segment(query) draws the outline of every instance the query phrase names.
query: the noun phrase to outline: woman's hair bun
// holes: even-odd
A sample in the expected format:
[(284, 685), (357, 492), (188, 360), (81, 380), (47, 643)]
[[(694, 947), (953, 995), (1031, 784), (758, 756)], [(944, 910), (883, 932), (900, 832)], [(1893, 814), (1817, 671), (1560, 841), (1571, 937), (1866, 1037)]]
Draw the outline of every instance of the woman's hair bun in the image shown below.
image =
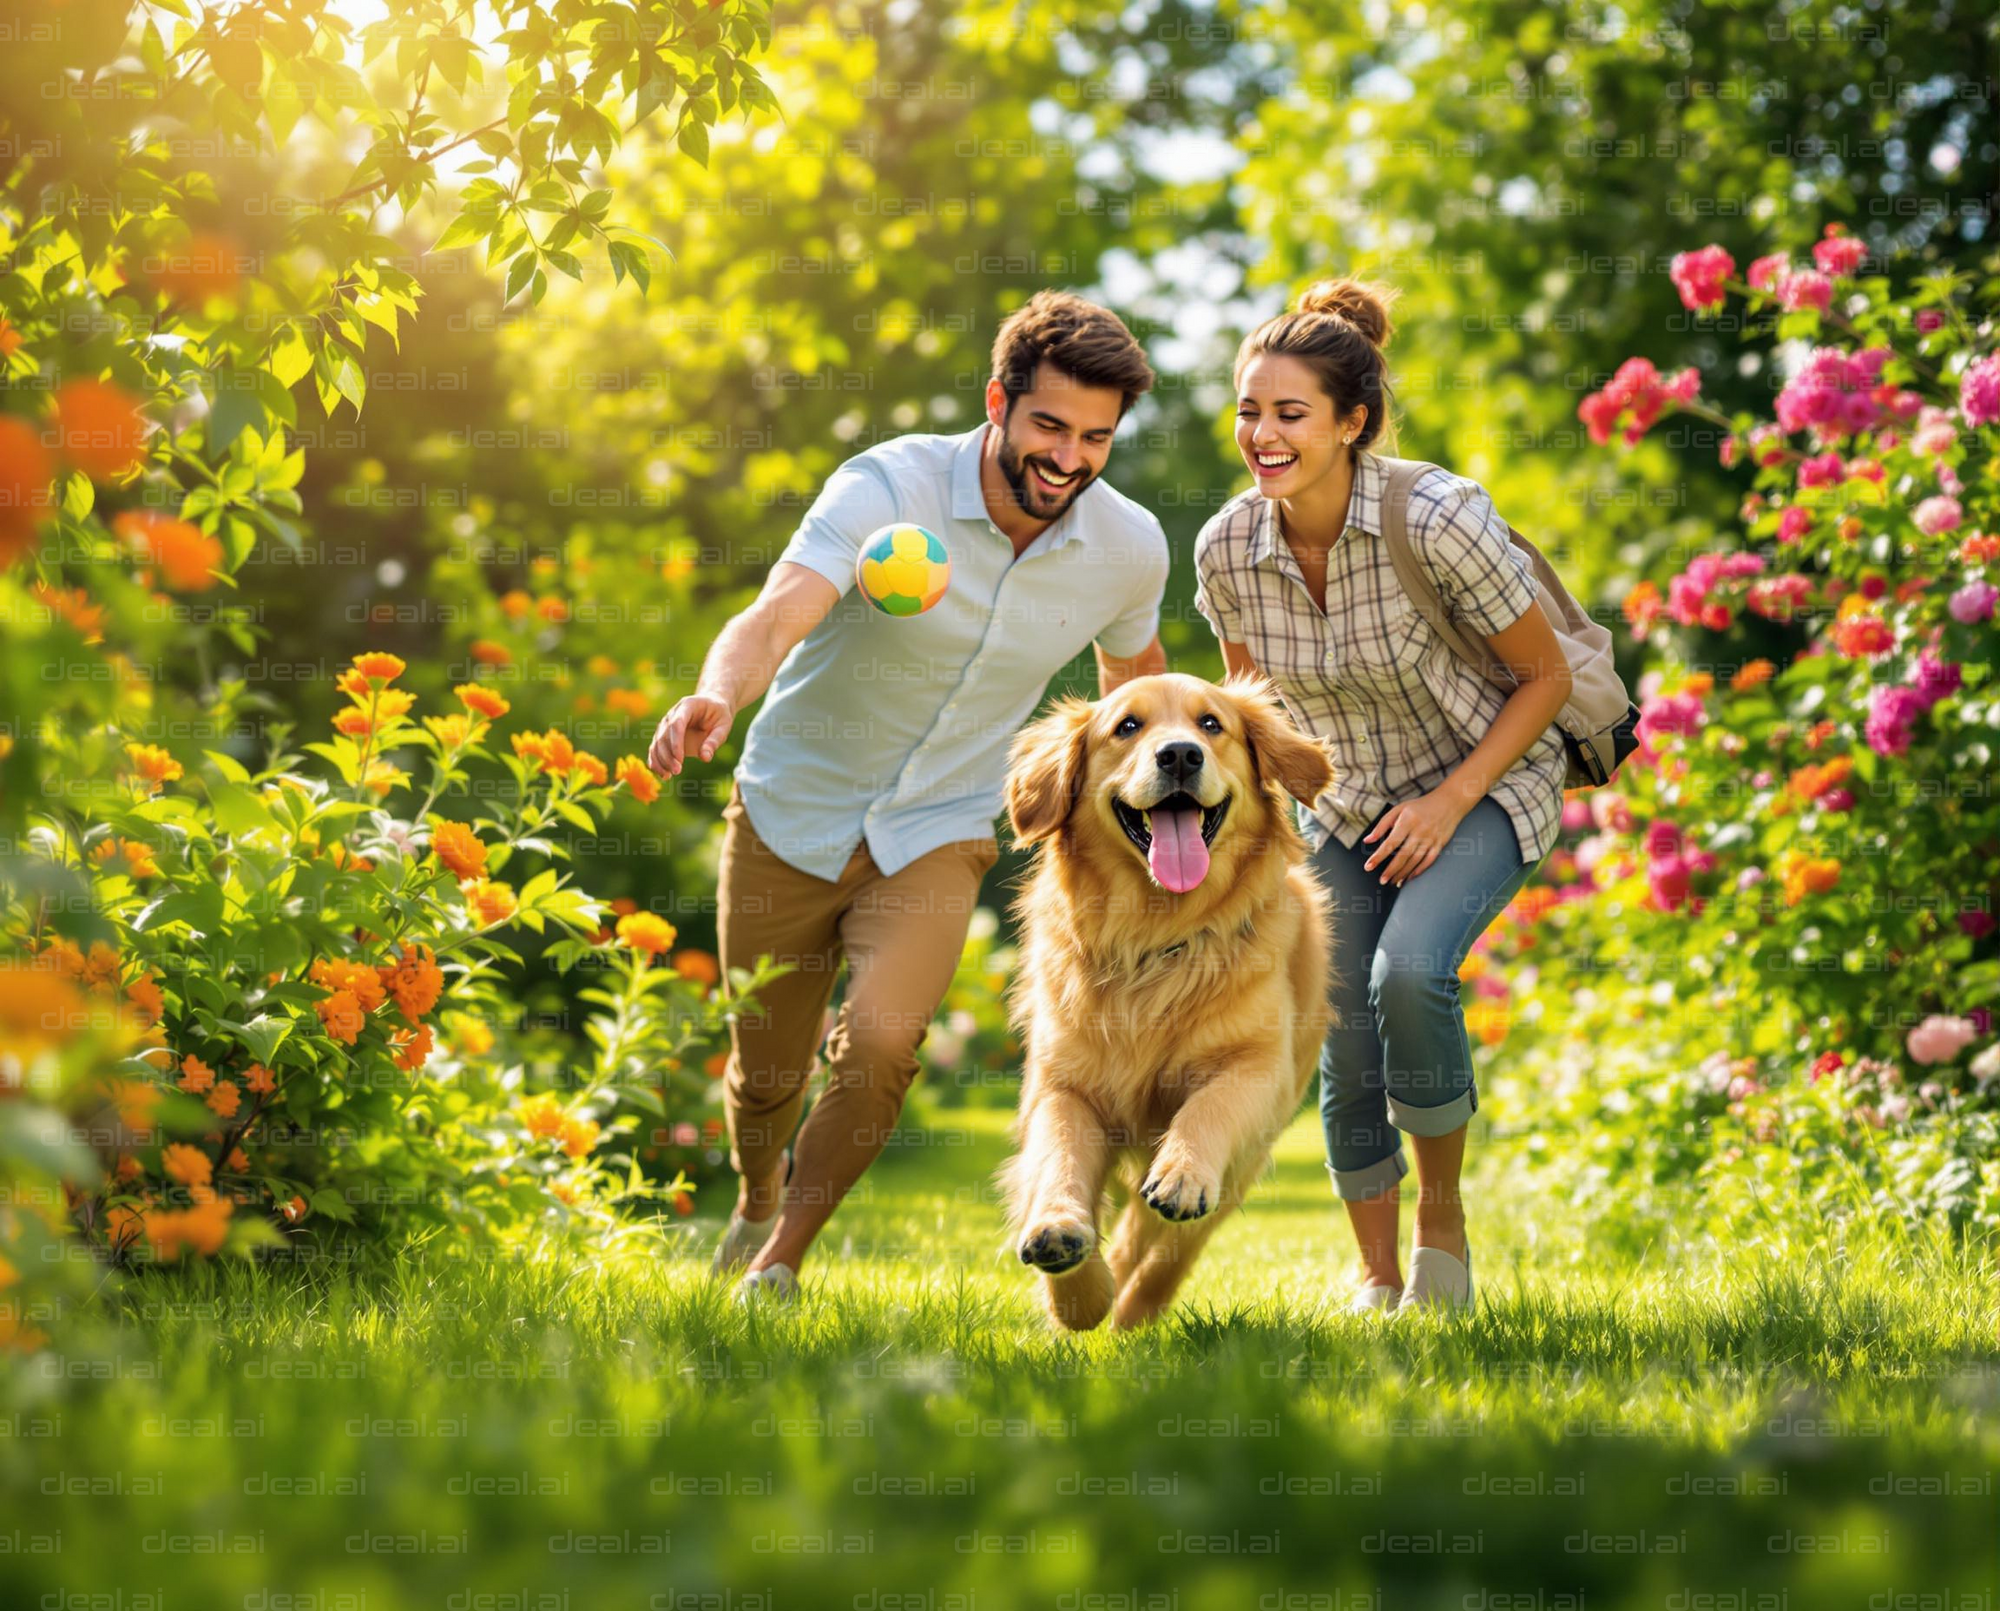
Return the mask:
[(1388, 304), (1397, 294), (1394, 290), (1350, 279), (1319, 280), (1301, 292), (1294, 305), (1293, 312), (1339, 314), (1358, 329), (1373, 346), (1381, 348), (1387, 345), (1391, 332)]

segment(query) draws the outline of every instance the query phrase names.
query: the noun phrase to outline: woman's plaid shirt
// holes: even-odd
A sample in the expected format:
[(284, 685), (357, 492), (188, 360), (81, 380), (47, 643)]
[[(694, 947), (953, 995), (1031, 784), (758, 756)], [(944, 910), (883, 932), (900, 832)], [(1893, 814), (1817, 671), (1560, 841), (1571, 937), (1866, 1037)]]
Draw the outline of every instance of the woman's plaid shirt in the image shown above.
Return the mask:
[[(1313, 813), (1299, 806), (1300, 827), (1315, 850), (1332, 834), (1349, 849), (1391, 805), (1415, 798), (1443, 782), (1489, 729), (1508, 695), (1460, 661), (1412, 603), (1396, 574), (1380, 525), (1384, 472), (1375, 454), (1358, 455), (1345, 531), (1329, 553), (1325, 614), (1312, 602), (1296, 560), (1278, 530), (1277, 506), (1253, 487), (1224, 506), (1203, 528), (1196, 542), (1197, 607), (1221, 640), (1244, 645), (1257, 668), (1271, 676), (1297, 726), (1330, 740), (1336, 779)], [(1487, 637), (1510, 626), (1538, 597), (1527, 556), (1515, 547), (1483, 486), (1440, 469), (1423, 472), (1410, 491), (1406, 525), (1416, 556), (1436, 582), (1453, 619)], [(1559, 831), (1567, 756), (1553, 725), (1489, 791), (1513, 822), (1522, 856), (1531, 865), (1552, 847)]]

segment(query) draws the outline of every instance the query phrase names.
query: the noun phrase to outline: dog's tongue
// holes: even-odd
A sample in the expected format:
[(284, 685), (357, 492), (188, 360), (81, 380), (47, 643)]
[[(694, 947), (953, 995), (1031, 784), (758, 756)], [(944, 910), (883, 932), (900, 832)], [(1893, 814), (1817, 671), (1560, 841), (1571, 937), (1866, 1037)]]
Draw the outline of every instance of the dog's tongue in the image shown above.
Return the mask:
[(1150, 871), (1161, 886), (1175, 893), (1187, 892), (1198, 886), (1207, 874), (1210, 863), (1208, 848), (1201, 836), (1202, 813), (1197, 809), (1155, 809), (1148, 813), (1152, 837), (1149, 856)]

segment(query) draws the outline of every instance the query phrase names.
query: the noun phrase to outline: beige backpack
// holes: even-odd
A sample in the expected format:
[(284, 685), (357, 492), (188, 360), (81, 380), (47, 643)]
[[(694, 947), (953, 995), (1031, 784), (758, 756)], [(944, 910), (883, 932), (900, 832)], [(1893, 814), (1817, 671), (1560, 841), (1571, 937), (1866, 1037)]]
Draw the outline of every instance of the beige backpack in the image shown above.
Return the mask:
[[(1574, 599), (1536, 545), (1509, 525), (1510, 540), (1528, 554), (1541, 606), (1564, 649), (1572, 677), (1572, 694), (1556, 718), (1569, 758), (1564, 788), (1583, 788), (1606, 784), (1624, 759), (1638, 746), (1635, 730), (1640, 715), (1615, 667), (1610, 630), (1590, 617)], [(1424, 461), (1377, 457), (1386, 474), (1383, 514), (1384, 533), (1397, 574), (1419, 611), (1459, 657), (1489, 681), (1511, 693), (1517, 681), (1479, 635), (1466, 632), (1448, 616), (1442, 598), (1425, 573), (1409, 541), (1405, 517), (1410, 490), (1423, 471), (1436, 467)]]

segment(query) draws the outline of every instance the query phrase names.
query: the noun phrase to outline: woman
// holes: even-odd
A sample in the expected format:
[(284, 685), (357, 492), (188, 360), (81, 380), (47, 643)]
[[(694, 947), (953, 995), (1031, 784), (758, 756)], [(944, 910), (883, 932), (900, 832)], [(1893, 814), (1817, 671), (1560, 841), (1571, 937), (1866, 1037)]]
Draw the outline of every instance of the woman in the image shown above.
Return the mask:
[[(1528, 567), (1482, 486), (1437, 468), (1423, 472), (1410, 492), (1405, 529), (1456, 621), (1484, 635), (1518, 682), (1505, 693), (1456, 658), (1399, 585), (1382, 531), (1383, 464), (1372, 450), (1387, 422), (1387, 304), (1376, 288), (1345, 280), (1319, 283), (1244, 339), (1236, 361), (1237, 443), (1256, 483), (1206, 523), (1196, 544), (1197, 606), (1219, 636), (1227, 668), (1270, 675), (1297, 725), (1331, 741), (1336, 783), (1300, 821), (1332, 903), (1334, 949), (1330, 996), (1337, 1014), (1320, 1056), (1323, 1119), (1332, 1179), (1358, 1241), (1364, 1279), (1352, 1305), (1360, 1311), (1471, 1305), (1473, 1289), (1459, 1180), (1469, 1118), (1477, 1104), (1456, 974), (1468, 949), (1555, 842), (1567, 756), (1553, 722), (1569, 695), (1568, 663), (1541, 607)], [(1408, 1286), (1399, 1267), (1399, 1182), (1406, 1172), (1399, 1132), (1410, 1133), (1420, 1187)]]

